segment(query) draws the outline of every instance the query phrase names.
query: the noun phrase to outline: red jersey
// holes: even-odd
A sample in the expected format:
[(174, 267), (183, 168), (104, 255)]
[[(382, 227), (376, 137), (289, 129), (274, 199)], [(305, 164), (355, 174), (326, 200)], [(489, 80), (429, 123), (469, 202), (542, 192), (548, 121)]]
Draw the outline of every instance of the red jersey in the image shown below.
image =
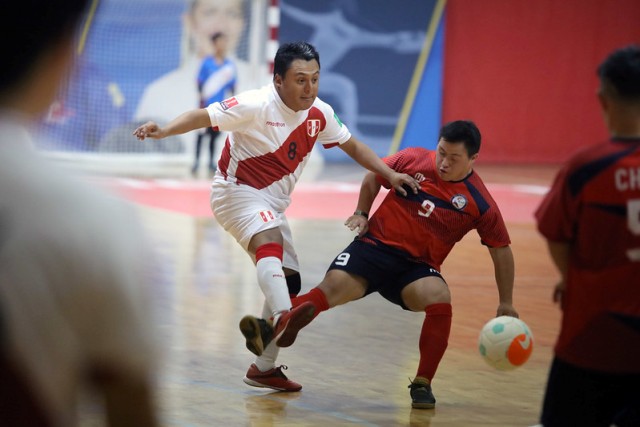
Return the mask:
[(573, 157), (559, 172), (550, 190), (536, 212), (539, 230), (549, 241), (569, 243), (571, 248), (566, 287), (562, 302), (563, 316), (561, 329), (555, 349), (557, 356), (570, 363), (586, 368), (612, 372), (640, 372), (640, 138), (632, 140), (614, 139), (606, 143), (586, 148)]
[[(455, 244), (459, 241), (472, 229), (477, 229), (483, 244), (493, 247), (502, 247), (510, 244), (510, 239), (500, 211), (479, 176), (474, 171), (461, 181), (445, 181), (440, 178), (436, 170), (435, 151), (419, 148), (408, 148), (384, 159), (388, 166), (399, 172), (414, 176), (421, 174), (425, 177), (420, 183), (420, 190), (418, 194), (410, 193), (406, 196), (402, 196), (391, 190), (369, 221), (368, 235), (387, 245), (406, 252), (417, 261), (424, 262), (438, 270)], [(379, 182), (386, 188), (390, 188), (390, 183), (378, 176)]]

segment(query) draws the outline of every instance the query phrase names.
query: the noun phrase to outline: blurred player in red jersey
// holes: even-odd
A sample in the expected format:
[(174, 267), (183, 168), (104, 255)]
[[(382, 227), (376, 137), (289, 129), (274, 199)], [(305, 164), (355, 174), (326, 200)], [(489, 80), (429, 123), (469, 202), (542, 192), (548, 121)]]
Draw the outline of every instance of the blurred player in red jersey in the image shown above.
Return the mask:
[(271, 323), (241, 322), (241, 329), (256, 338), (246, 342), (258, 357), (243, 379), (248, 385), (286, 391), (299, 391), (303, 386), (287, 378), (275, 362), (280, 347), (287, 347), (294, 340), (298, 329), (310, 322), (314, 308), (311, 303), (292, 307), (291, 297), (297, 295), (301, 288), (298, 260), (285, 212), (290, 202), (290, 196), (317, 142), (325, 148), (338, 147), (362, 166), (385, 176), (396, 190), (405, 193), (404, 184), (417, 193), (418, 182), (410, 176), (391, 169), (366, 145), (352, 136), (347, 127), (339, 120), (332, 107), (317, 97), (320, 78), (320, 56), (313, 46), (305, 42), (294, 42), (281, 45), (275, 56), (273, 82), (261, 89), (246, 91), (226, 100), (184, 113), (162, 127), (151, 120), (133, 131), (139, 139), (151, 138), (158, 139), (206, 127), (229, 132), (212, 184), (211, 206), (217, 220), (248, 253), (256, 264), (258, 283), (265, 297), (263, 317), (272, 319), (275, 339), (271, 340)]
[(554, 290), (554, 301), (560, 302), (563, 313), (561, 328), (555, 348), (555, 357), (551, 366), (541, 418), (544, 427), (573, 425), (586, 426), (640, 426), (640, 295), (640, 46), (631, 46), (614, 51), (596, 70), (601, 82), (598, 95), (604, 119), (611, 136), (609, 141), (588, 147), (575, 154), (558, 173), (551, 189), (536, 212), (539, 231), (547, 239), (551, 258), (561, 274), (561, 280)]
[(512, 303), (512, 293), (514, 282), (514, 264), (509, 235), (498, 207), (478, 175), (472, 167), (480, 149), (481, 135), (474, 123), (469, 121), (455, 121), (442, 126), (436, 151), (419, 148), (407, 148), (385, 159), (389, 168), (414, 176), (421, 184), (417, 194), (409, 192), (405, 196), (391, 190), (369, 221), (368, 214), (381, 187), (390, 188), (389, 182), (375, 173), (368, 173), (363, 180), (356, 212), (344, 223), (352, 230), (359, 230), (359, 236), (334, 259), (321, 283), (308, 293), (293, 299), (294, 306), (310, 301), (315, 305), (317, 313), (376, 292), (380, 293), (383, 297), (407, 310), (426, 313), (419, 341), (420, 360), (416, 375), (410, 386), (413, 408), (434, 408), (435, 400), (431, 390), (431, 382), (448, 344), (452, 318), (451, 296), (447, 284), (439, 272), (441, 265), (455, 244), (472, 229), (477, 229), (483, 244), (488, 247), (495, 268), (499, 299), (497, 315), (519, 316)]

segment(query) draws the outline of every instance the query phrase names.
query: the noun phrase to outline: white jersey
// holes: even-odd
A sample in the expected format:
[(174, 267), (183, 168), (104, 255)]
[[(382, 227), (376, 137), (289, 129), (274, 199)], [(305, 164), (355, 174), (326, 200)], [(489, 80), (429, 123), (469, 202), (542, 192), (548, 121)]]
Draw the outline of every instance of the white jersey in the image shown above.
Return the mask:
[(229, 132), (218, 166), (218, 170), (213, 185), (245, 185), (256, 189), (279, 211), (284, 211), (290, 202), (290, 196), (310, 156), (315, 143), (319, 141), (326, 149), (349, 141), (351, 135), (346, 126), (342, 124), (330, 106), (317, 97), (310, 109), (296, 112), (285, 106), (272, 83), (260, 89), (247, 91), (221, 102), (209, 105), (207, 109), (214, 129)]
[(74, 425), (78, 392), (83, 389), (93, 368), (102, 367), (129, 378), (152, 379), (156, 360), (155, 348), (157, 343), (152, 323), (147, 286), (150, 282), (148, 267), (150, 252), (144, 243), (146, 238), (132, 206), (68, 176), (67, 171), (43, 159), (33, 148), (25, 127), (19, 124), (23, 118), (0, 112), (0, 158), (4, 164), (0, 168), (0, 288), (1, 348), (28, 377), (36, 395), (55, 425)]

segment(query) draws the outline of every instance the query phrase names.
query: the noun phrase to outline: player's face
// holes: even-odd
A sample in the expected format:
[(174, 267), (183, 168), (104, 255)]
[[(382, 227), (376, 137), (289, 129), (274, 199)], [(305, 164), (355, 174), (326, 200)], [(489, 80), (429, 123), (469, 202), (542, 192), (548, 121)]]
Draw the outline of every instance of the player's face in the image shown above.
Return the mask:
[(228, 49), (228, 41), (225, 35), (218, 37), (214, 43), (213, 41), (213, 45), (214, 53), (217, 55), (224, 57), (227, 55)]
[(187, 18), (187, 24), (191, 32), (192, 41), (197, 55), (201, 57), (212, 54), (210, 38), (215, 32), (223, 32), (227, 38), (229, 52), (235, 52), (245, 24), (241, 0), (196, 0), (190, 15)]
[(467, 151), (463, 142), (450, 142), (441, 138), (438, 143), (436, 155), (436, 165), (439, 176), (446, 181), (458, 181), (463, 179), (471, 172), (473, 163), (478, 156), (477, 153), (469, 157)]
[(292, 62), (290, 67), (287, 71), (284, 78), (278, 75), (275, 76), (274, 83), (282, 101), (293, 111), (307, 110), (311, 107), (317, 96), (319, 83), (319, 73), (320, 71), (318, 63), (315, 59), (308, 61), (301, 59), (297, 59)]

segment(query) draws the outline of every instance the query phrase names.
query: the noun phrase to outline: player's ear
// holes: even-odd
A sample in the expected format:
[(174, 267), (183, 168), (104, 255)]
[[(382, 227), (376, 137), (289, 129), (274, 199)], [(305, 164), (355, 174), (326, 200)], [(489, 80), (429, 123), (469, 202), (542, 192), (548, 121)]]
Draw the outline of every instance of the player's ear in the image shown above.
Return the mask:
[(597, 93), (598, 100), (600, 105), (603, 112), (607, 112), (609, 109), (609, 101), (608, 99), (600, 89)]
[(282, 86), (282, 76), (278, 75), (280, 74), (275, 74), (273, 80), (276, 87), (278, 88)]

